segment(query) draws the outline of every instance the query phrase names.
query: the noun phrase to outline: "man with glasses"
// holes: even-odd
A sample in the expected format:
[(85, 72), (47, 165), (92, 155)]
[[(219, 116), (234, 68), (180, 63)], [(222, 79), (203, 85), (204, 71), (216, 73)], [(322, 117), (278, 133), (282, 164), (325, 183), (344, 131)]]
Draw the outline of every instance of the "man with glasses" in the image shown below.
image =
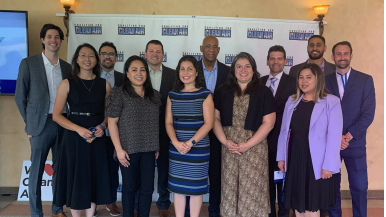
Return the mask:
[[(99, 56), (101, 67), (101, 77), (107, 80), (110, 84), (112, 88), (116, 86), (120, 87), (123, 82), (123, 74), (119, 72), (114, 70), (114, 66), (118, 59), (117, 54), (117, 50), (114, 44), (111, 42), (105, 41), (107, 42), (102, 43), (99, 49)], [(109, 134), (108, 129), (106, 129), (107, 143), (107, 147), (109, 158), (109, 164), (111, 184), (111, 190), (113, 194), (114, 200), (115, 201), (117, 200), (117, 189), (119, 185), (119, 177), (118, 173), (119, 167), (119, 163), (113, 159), (113, 155), (115, 149)], [(110, 213), (110, 215), (115, 216), (119, 216), (121, 213), (115, 202), (113, 203), (108, 205), (107, 204), (106, 208)], [(95, 211), (94, 216), (97, 216), (97, 211)]]

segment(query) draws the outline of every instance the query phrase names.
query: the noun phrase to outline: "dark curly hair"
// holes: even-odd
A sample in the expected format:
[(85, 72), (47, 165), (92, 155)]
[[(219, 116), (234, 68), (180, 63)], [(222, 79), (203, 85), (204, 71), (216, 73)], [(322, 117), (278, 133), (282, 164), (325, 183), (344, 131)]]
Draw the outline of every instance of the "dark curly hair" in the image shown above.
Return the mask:
[(173, 91), (180, 91), (184, 88), (185, 84), (180, 80), (179, 72), (180, 70), (180, 66), (182, 62), (187, 61), (191, 62), (193, 65), (193, 66), (198, 74), (195, 79), (195, 87), (198, 88), (206, 88), (205, 79), (205, 78), (200, 66), (199, 67), (199, 63), (196, 58), (190, 55), (185, 55), (187, 56), (184, 56), (180, 59), (176, 68), (176, 77), (175, 82), (173, 86)]
[(143, 85), (144, 93), (144, 98), (153, 100), (155, 103), (155, 96), (151, 81), (150, 76), (148, 65), (144, 59), (138, 56), (134, 55), (133, 55), (126, 60), (124, 67), (124, 76), (123, 83), (122, 87), (123, 91), (128, 93), (130, 97), (140, 97), (135, 92), (134, 88), (126, 74), (128, 73), (130, 65), (136, 60), (141, 61), (145, 68), (146, 72), (146, 79)]
[(79, 55), (80, 50), (84, 47), (90, 48), (94, 53), (96, 61), (96, 64), (93, 69), (93, 74), (94, 74), (98, 77), (100, 77), (101, 72), (100, 71), (100, 61), (98, 57), (98, 54), (96, 50), (91, 44), (85, 43), (80, 45), (79, 45), (76, 50), (71, 62), (72, 64), (72, 71), (69, 77), (69, 78), (74, 80), (78, 80), (78, 76), (80, 72), (80, 67), (78, 63), (77, 64), (77, 59)]
[[(259, 78), (260, 78), (260, 74), (257, 70), (257, 68), (255, 60), (249, 53), (245, 52), (240, 52), (234, 59), (231, 65), (230, 73), (229, 74), (226, 82), (228, 86), (236, 92), (238, 96), (240, 96), (244, 94), (248, 94), (253, 91), (258, 89), (260, 87), (260, 83)], [(253, 74), (251, 81), (248, 83), (244, 93), (241, 89), (237, 81), (237, 79), (235, 75), (235, 71), (236, 63), (239, 59), (244, 59), (248, 60), (251, 66), (252, 66)]]

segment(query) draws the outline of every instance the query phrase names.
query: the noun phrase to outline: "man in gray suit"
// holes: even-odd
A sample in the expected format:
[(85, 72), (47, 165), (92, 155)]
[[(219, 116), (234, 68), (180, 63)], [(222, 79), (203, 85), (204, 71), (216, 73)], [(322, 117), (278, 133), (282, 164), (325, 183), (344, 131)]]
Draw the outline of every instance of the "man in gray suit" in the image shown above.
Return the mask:
[[(107, 42), (102, 43), (99, 49), (99, 57), (101, 65), (101, 77), (107, 80), (110, 84), (113, 89), (114, 86), (121, 87), (123, 83), (123, 74), (115, 70), (114, 71), (115, 64), (118, 60), (117, 54), (117, 50), (114, 44), (111, 42), (105, 41)], [(119, 162), (113, 159), (115, 148), (113, 144), (109, 134), (108, 129), (106, 129), (106, 134), (107, 138), (106, 140), (107, 144), (107, 148), (109, 159), (109, 164), (111, 185), (111, 189), (114, 201), (118, 200), (117, 199), (117, 191), (119, 184), (119, 173), (118, 175), (119, 167)], [(111, 216), (118, 216), (121, 214), (119, 209), (116, 204), (116, 202), (107, 205), (106, 208), (110, 213)], [(97, 209), (94, 213), (95, 217), (97, 216)]]
[[(19, 67), (19, 72), (16, 85), (15, 97), (15, 101), (21, 115), (26, 125), (25, 130), (28, 135), (31, 147), (31, 164), (29, 176), (29, 201), (31, 216), (43, 217), (41, 198), (41, 185), (46, 159), (51, 148), (54, 172), (52, 184), (53, 194), (55, 194), (56, 174), (57, 161), (60, 148), (59, 148), (63, 132), (63, 128), (52, 120), (52, 113), (56, 97), (57, 88), (62, 80), (68, 77), (71, 72), (71, 65), (64, 61), (58, 58), (58, 54), (61, 44), (64, 39), (64, 35), (62, 31), (59, 27), (52, 24), (45, 24), (41, 30), (40, 35), (41, 40), (44, 51), (36, 55), (28, 57), (22, 60)], [(63, 217), (64, 215), (62, 207), (57, 207), (52, 203), (52, 217)]]
[(296, 78), (299, 71), (305, 64), (310, 63), (314, 63), (320, 66), (325, 75), (326, 76), (330, 74), (335, 73), (335, 69), (336, 67), (335, 65), (328, 62), (323, 58), (324, 52), (326, 51), (327, 47), (325, 44), (325, 39), (323, 36), (319, 35), (313, 35), (313, 36), (309, 38), (308, 42), (307, 51), (309, 58), (306, 62), (298, 64), (290, 68), (289, 75)]

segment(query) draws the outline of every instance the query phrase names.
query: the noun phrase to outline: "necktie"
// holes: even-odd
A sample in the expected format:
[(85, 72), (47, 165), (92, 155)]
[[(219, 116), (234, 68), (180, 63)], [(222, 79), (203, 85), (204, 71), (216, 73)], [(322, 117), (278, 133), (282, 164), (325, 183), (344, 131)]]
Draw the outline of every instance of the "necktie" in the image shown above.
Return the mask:
[(275, 86), (275, 83), (278, 79), (274, 77), (272, 77), (271, 79), (270, 77), (271, 83), (269, 89), (270, 89), (273, 94), (274, 94), (275, 88), (274, 90)]

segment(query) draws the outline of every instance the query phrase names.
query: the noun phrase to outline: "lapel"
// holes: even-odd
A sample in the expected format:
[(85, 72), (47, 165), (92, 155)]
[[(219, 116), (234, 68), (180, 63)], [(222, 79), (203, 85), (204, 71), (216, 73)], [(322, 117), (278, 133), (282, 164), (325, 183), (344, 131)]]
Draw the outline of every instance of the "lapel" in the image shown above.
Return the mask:
[(163, 95), (163, 93), (165, 90), (164, 91), (166, 83), (165, 81), (167, 80), (167, 70), (163, 64), (162, 65), (162, 76), (161, 80), (160, 91), (159, 91), (161, 95), (162, 97)]
[(262, 85), (266, 86), (266, 83), (268, 79), (269, 75), (265, 75), (267, 76), (263, 76), (261, 79), (261, 81)]
[(334, 74), (328, 77), (330, 79), (328, 79), (332, 87), (332, 90), (329, 90), (333, 92), (332, 94), (333, 94), (339, 98), (340, 98), (339, 88), (337, 83), (336, 74), (337, 73), (332, 73)]
[(311, 129), (316, 122), (318, 118), (324, 109), (326, 105), (326, 99), (321, 99), (319, 98), (317, 103), (315, 103), (314, 109), (313, 109), (310, 122), (310, 128), (308, 129)]
[(37, 60), (39, 61), (35, 61), (37, 73), (39, 73), (42, 79), (43, 83), (43, 84), (46, 88), (47, 90), (49, 89), (48, 86), (47, 76), (46, 73), (43, 59), (42, 54), (38, 54), (37, 56)]
[(351, 70), (349, 78), (346, 85), (346, 88), (345, 88), (343, 96), (342, 101), (346, 98), (345, 97), (349, 92), (353, 86), (355, 82), (357, 71), (351, 68)]
[(60, 69), (61, 67), (62, 80), (66, 79), (67, 77), (67, 68), (64, 63), (63, 64), (61, 59), (59, 59)]
[(284, 129), (290, 129), (290, 125), (293, 113), (295, 109), (299, 103), (302, 98), (303, 94), (302, 94), (298, 100), (298, 101), (294, 103), (290, 103), (288, 107), (288, 113), (287, 115), (283, 114), (286, 115), (283, 117), (288, 117), (286, 124), (286, 128)]
[(275, 96), (275, 100), (276, 102), (278, 98), (282, 93), (282, 92), (284, 89), (286, 77), (287, 75), (283, 72), (282, 76), (279, 82), (277, 90)]

